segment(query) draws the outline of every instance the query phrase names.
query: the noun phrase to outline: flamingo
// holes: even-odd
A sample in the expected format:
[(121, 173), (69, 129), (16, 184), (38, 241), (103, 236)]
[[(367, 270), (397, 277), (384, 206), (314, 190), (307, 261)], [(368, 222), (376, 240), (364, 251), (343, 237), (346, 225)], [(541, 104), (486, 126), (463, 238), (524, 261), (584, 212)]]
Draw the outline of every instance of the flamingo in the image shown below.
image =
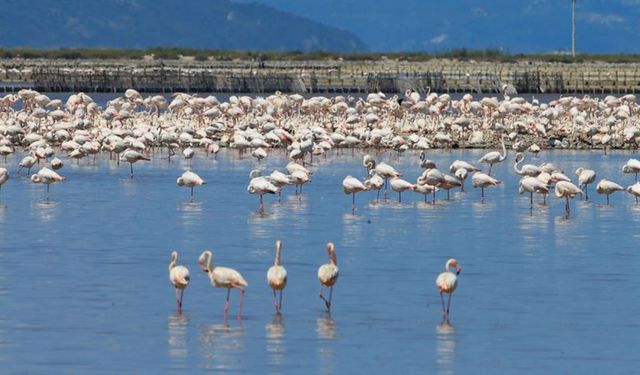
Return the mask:
[(595, 181), (596, 175), (595, 171), (581, 167), (576, 170), (576, 174), (578, 178), (579, 187), (584, 189), (585, 195), (585, 200), (588, 200), (588, 194), (587, 185), (592, 183)]
[(45, 167), (43, 167), (38, 173), (31, 176), (31, 182), (36, 183), (41, 183), (46, 184), (46, 199), (49, 200), (49, 188), (52, 183), (63, 181), (65, 180), (65, 177), (60, 176), (59, 174)]
[(247, 191), (251, 194), (257, 194), (260, 196), (260, 200), (259, 209), (260, 213), (264, 213), (263, 194), (276, 194), (281, 190), (273, 184), (266, 178), (261, 176), (259, 170), (253, 170), (250, 174), (251, 179), (247, 188)]
[(2, 185), (9, 180), (10, 176), (7, 169), (5, 168), (0, 168), (0, 191), (1, 193)]
[(462, 168), (459, 169), (455, 171), (455, 173), (456, 178), (460, 181), (461, 192), (464, 192), (464, 182), (466, 179), (468, 175), (468, 171), (466, 169)]
[[(452, 295), (457, 287), (457, 275), (459, 275), (461, 271), (461, 267), (458, 263), (456, 259), (452, 258), (446, 262), (445, 267), (445, 272), (440, 273), (436, 279), (436, 285), (440, 293), (442, 307), (443, 319), (448, 322), (449, 318), (450, 307)], [(446, 310), (445, 309), (443, 293), (449, 294), (448, 302)], [(451, 271), (451, 267), (455, 267), (455, 273)]]
[(364, 181), (364, 185), (370, 190), (373, 189), (377, 191), (377, 198), (375, 199), (379, 200), (379, 195), (380, 191), (384, 185), (384, 179), (378, 175), (374, 168), (369, 171), (369, 178)]
[[(321, 284), (320, 286), (319, 297), (324, 301), (328, 311), (330, 312), (331, 307), (332, 295), (333, 286), (334, 286), (338, 279), (339, 274), (339, 270), (337, 264), (334, 244), (330, 242), (331, 243), (327, 243), (326, 248), (329, 256), (330, 262), (320, 266), (317, 273), (319, 280)], [(324, 296), (322, 292), (323, 290), (323, 286), (330, 288), (329, 300), (327, 300)]]
[(191, 171), (185, 171), (177, 180), (176, 182), (178, 186), (186, 186), (190, 188), (190, 200), (193, 201), (193, 191), (194, 187), (202, 185), (207, 183), (202, 178), (195, 173)]
[(349, 175), (349, 176), (345, 177), (342, 183), (343, 190), (346, 195), (352, 194), (352, 213), (355, 214), (355, 194), (359, 192), (368, 190), (368, 188), (361, 182), (357, 179)]
[(631, 158), (627, 162), (623, 167), (623, 173), (631, 173), (635, 174), (635, 181), (638, 181), (638, 173), (640, 173), (640, 160), (635, 159)]
[(57, 170), (61, 169), (64, 165), (64, 164), (59, 158), (55, 157), (54, 157), (51, 161), (50, 163), (53, 170)]
[(183, 150), (183, 157), (188, 160), (188, 166), (191, 167), (192, 160), (194, 156), (195, 152), (191, 146), (190, 146)]
[(474, 188), (481, 187), (481, 201), (484, 201), (484, 189), (487, 187), (494, 186), (500, 184), (502, 181), (496, 179), (482, 172), (476, 172), (472, 177), (472, 184)]
[(375, 159), (371, 155), (367, 154), (363, 157), (363, 165), (366, 169), (369, 172), (374, 169), (375, 169), (376, 165)]
[(499, 151), (494, 151), (486, 153), (483, 157), (479, 159), (479, 162), (489, 164), (490, 166), (488, 173), (489, 177), (491, 175), (493, 163), (494, 164), (504, 161), (507, 157), (505, 144), (504, 143), (504, 135), (502, 135), (501, 139), (502, 155)]
[(447, 190), (447, 200), (451, 199), (450, 198), (450, 189), (457, 187), (461, 187), (462, 183), (456, 178), (452, 176), (445, 174), (444, 173), (444, 178), (442, 182), (440, 183), (439, 187), (443, 189)]
[(426, 153), (423, 151), (421, 151), (420, 154), (420, 159), (421, 163), (420, 164), (422, 169), (435, 169), (436, 167), (436, 163), (431, 160), (427, 159), (426, 158)]
[(38, 159), (30, 155), (28, 155), (23, 158), (18, 165), (19, 167), (17, 171), (18, 174), (23, 168), (27, 168), (28, 170), (27, 174), (30, 174), (30, 171), (33, 166), (37, 163)]
[(627, 187), (626, 191), (631, 194), (635, 196), (636, 204), (638, 203), (638, 199), (640, 196), (640, 182), (636, 182), (635, 184), (628, 187)]
[(518, 152), (515, 157), (515, 162), (513, 168), (517, 175), (535, 177), (542, 173), (542, 169), (535, 165), (531, 164), (527, 164), (523, 165), (519, 170), (518, 165), (524, 161), (525, 157), (524, 153)]
[(569, 198), (574, 198), (578, 194), (583, 194), (583, 191), (576, 186), (572, 183), (568, 181), (558, 181), (555, 186), (555, 194), (557, 198), (565, 198), (565, 212), (568, 218), (570, 211)]
[(424, 195), (424, 200), (426, 204), (427, 200), (427, 195), (432, 194), (436, 194), (434, 193), (438, 191), (438, 187), (434, 186), (424, 183), (420, 184), (420, 179), (418, 179), (418, 182), (414, 185), (414, 189), (413, 191)]
[[(267, 271), (267, 279), (269, 287), (273, 289), (273, 295), (276, 314), (281, 314), (282, 304), (282, 294), (285, 287), (287, 283), (287, 272), (285, 268), (281, 265), (281, 241), (277, 239), (276, 244), (276, 253), (274, 263)], [(276, 302), (276, 291), (280, 291), (279, 302)]]
[[(438, 187), (445, 182), (445, 174), (439, 170), (435, 168), (430, 168), (432, 169), (427, 169), (423, 171), (422, 175), (417, 179), (417, 183), (421, 185), (427, 184), (436, 187)], [(432, 204), (435, 204), (435, 194), (438, 189), (432, 189)]]
[(296, 194), (298, 194), (298, 190), (302, 195), (302, 189), (303, 185), (311, 181), (309, 174), (302, 170), (294, 170), (290, 175), (290, 177), (292, 181), (296, 186)]
[(198, 259), (199, 264), (201, 269), (208, 274), (212, 287), (227, 288), (227, 295), (224, 309), (225, 313), (225, 319), (228, 315), (230, 293), (232, 288), (236, 288), (240, 290), (241, 296), (238, 312), (238, 319), (241, 319), (241, 313), (245, 292), (245, 288), (249, 285), (239, 272), (231, 268), (216, 266), (212, 266), (213, 254), (210, 250), (206, 250), (201, 253)]
[(121, 161), (129, 162), (130, 164), (130, 178), (132, 179), (134, 175), (133, 170), (133, 164), (141, 160), (150, 161), (151, 159), (149, 157), (145, 156), (137, 151), (129, 149), (125, 151), (124, 151), (120, 158)]
[(537, 178), (529, 176), (525, 176), (520, 180), (519, 185), (519, 194), (521, 195), (525, 192), (530, 192), (530, 210), (534, 209), (533, 208), (533, 193), (544, 194), (548, 194), (549, 190), (548, 186), (543, 182)]
[(186, 267), (181, 265), (177, 265), (178, 254), (175, 250), (171, 254), (171, 261), (168, 267), (169, 273), (169, 280), (176, 290), (176, 302), (179, 310), (183, 309), (182, 308), (182, 304), (183, 296), (184, 291), (188, 285), (190, 280), (190, 275), (189, 271)]
[(607, 201), (607, 205), (609, 205), (609, 196), (617, 191), (624, 191), (625, 189), (617, 183), (607, 180), (603, 178), (599, 182), (596, 187), (596, 192), (600, 194), (605, 194), (606, 196)]
[(414, 185), (398, 177), (395, 177), (390, 180), (390, 184), (393, 191), (398, 192), (399, 196), (399, 202), (401, 202), (401, 193), (406, 190), (410, 190), (414, 191), (415, 187)]
[(386, 200), (387, 196), (387, 180), (390, 178), (400, 177), (402, 175), (396, 171), (393, 167), (386, 163), (382, 162), (375, 166), (375, 170), (378, 175), (384, 179), (385, 185), (385, 195), (384, 197)]

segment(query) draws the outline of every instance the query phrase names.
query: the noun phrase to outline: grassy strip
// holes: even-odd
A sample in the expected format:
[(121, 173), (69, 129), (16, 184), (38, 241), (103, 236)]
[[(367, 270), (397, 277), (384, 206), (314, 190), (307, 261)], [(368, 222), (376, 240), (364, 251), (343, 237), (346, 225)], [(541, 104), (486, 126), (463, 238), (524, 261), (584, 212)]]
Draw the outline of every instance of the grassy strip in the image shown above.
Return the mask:
[(394, 52), (384, 53), (372, 52), (350, 53), (337, 53), (321, 51), (309, 52), (291, 51), (287, 52), (269, 51), (244, 51), (192, 49), (161, 47), (143, 49), (87, 48), (70, 48), (48, 49), (22, 48), (6, 49), (0, 47), (0, 58), (49, 59), (142, 59), (146, 57), (152, 57), (156, 60), (176, 60), (188, 55), (198, 61), (216, 60), (221, 61), (238, 60), (287, 61), (322, 60), (371, 61), (396, 60), (415, 62), (421, 62), (439, 58), (446, 58), (464, 61), (474, 60), (510, 63), (527, 61), (542, 62), (573, 63), (598, 62), (615, 63), (640, 63), (640, 54), (578, 54), (575, 59), (565, 53), (511, 54), (495, 49), (480, 50), (462, 49), (455, 49), (440, 53), (406, 52)]

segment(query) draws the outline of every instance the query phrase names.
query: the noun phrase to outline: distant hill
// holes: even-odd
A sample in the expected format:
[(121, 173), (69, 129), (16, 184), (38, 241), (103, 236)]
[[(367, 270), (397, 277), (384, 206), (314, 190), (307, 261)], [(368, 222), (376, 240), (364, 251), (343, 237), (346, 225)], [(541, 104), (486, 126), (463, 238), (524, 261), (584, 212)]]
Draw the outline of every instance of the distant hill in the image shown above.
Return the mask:
[(358, 38), (349, 32), (279, 10), (264, 4), (233, 3), (227, 0), (43, 0), (34, 1), (13, 0), (0, 0), (0, 47), (33, 47), (37, 48), (86, 47), (142, 48), (159, 46), (172, 47), (222, 49), (293, 51), (339, 51), (346, 52), (367, 50), (367, 46)]
[[(441, 52), (456, 48), (479, 49), (495, 48), (512, 53), (536, 53), (571, 49), (571, 0), (532, 0), (528, 1), (496, 0), (485, 1), (469, 0), (436, 1), (414, 0), (393, 1), (377, 0), (247, 0), (269, 5), (275, 8), (318, 21), (329, 26), (337, 26), (350, 31), (363, 40), (372, 51), (416, 51)], [(605, 1), (577, 0), (578, 51), (593, 53), (640, 53), (638, 38), (640, 34), (640, 0), (611, 0)], [(246, 0), (233, 0), (240, 3)]]

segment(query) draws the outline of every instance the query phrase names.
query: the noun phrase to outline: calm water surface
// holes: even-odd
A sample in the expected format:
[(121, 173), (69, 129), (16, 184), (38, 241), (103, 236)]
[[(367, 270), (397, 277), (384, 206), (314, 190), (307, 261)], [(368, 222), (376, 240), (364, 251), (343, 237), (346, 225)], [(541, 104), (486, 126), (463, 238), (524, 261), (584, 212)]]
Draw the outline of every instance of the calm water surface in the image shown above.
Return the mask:
[[(94, 167), (86, 158), (79, 166), (69, 159), (61, 172), (68, 180), (51, 186), (51, 203), (44, 202), (44, 188), (13, 172), (22, 154), (8, 159), (13, 178), (2, 188), (0, 208), (0, 363), (3, 373), (197, 373), (215, 369), (223, 372), (348, 374), (355, 373), (632, 373), (638, 370), (640, 259), (638, 252), (640, 208), (627, 193), (612, 195), (610, 207), (594, 192), (592, 202), (572, 201), (572, 218), (564, 219), (562, 201), (551, 196), (548, 207), (537, 206), (529, 216), (528, 197), (517, 195), (517, 179), (512, 169), (513, 154), (494, 171), (506, 183), (487, 190), (487, 202), (480, 204), (478, 191), (454, 192), (450, 201), (438, 200), (435, 206), (423, 203), (421, 195), (405, 193), (401, 205), (392, 191), (388, 201), (375, 202), (375, 192), (357, 195), (357, 215), (351, 215), (350, 199), (341, 190), (341, 180), (348, 174), (364, 177), (361, 152), (334, 154), (316, 164), (313, 179), (299, 198), (286, 188), (281, 201), (266, 196), (266, 216), (257, 215), (258, 197), (247, 194), (248, 171), (259, 165), (269, 172), (286, 164), (283, 154), (272, 154), (261, 164), (226, 149), (214, 160), (197, 152), (193, 169), (210, 183), (196, 190), (196, 202), (188, 203), (188, 190), (174, 184), (187, 165), (180, 159), (169, 164), (156, 155), (152, 162), (135, 164), (136, 178), (128, 179), (128, 167), (102, 157)], [(197, 257), (204, 248), (214, 250), (216, 263), (238, 269), (249, 282), (242, 322), (235, 319), (238, 291), (232, 293), (230, 320), (226, 324), (223, 315), (225, 290), (212, 288), (206, 274), (198, 270)], [(619, 152), (604, 157), (600, 152), (548, 152), (532, 162), (553, 161), (571, 176), (578, 165), (588, 165), (603, 176), (628, 186), (634, 177), (621, 174), (621, 166), (632, 154)], [(440, 325), (440, 300), (433, 281), (449, 257), (457, 257), (463, 268), (452, 306), (451, 327)], [(328, 316), (319, 297), (316, 269), (327, 260), (324, 244), (334, 241), (341, 275), (334, 292), (333, 312)], [(266, 270), (273, 262), (275, 239), (283, 240), (283, 262), (289, 272), (282, 317), (275, 316), (270, 291), (266, 284)], [(171, 249), (179, 250), (181, 262), (190, 268), (193, 277), (185, 294), (183, 314), (177, 312), (167, 269)], [(414, 181), (420, 171), (417, 153), (378, 155)], [(427, 155), (445, 170), (453, 159), (477, 160), (483, 151), (432, 151)]]

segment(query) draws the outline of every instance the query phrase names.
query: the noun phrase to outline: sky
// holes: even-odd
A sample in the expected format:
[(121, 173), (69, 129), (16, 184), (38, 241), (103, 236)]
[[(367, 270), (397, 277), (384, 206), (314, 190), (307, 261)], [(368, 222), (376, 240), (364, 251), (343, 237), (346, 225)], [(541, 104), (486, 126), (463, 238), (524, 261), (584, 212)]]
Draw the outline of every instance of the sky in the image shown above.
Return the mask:
[[(373, 0), (252, 0), (335, 27), (350, 31), (366, 43), (371, 51), (421, 51), (436, 52), (458, 48), (481, 49), (494, 48), (513, 53), (569, 51), (571, 47), (571, 0), (492, 0), (488, 1), (466, 0), (435, 1), (423, 0), (404, 0), (400, 2)], [(577, 0), (577, 28), (579, 52), (599, 53), (640, 52), (640, 0)]]

